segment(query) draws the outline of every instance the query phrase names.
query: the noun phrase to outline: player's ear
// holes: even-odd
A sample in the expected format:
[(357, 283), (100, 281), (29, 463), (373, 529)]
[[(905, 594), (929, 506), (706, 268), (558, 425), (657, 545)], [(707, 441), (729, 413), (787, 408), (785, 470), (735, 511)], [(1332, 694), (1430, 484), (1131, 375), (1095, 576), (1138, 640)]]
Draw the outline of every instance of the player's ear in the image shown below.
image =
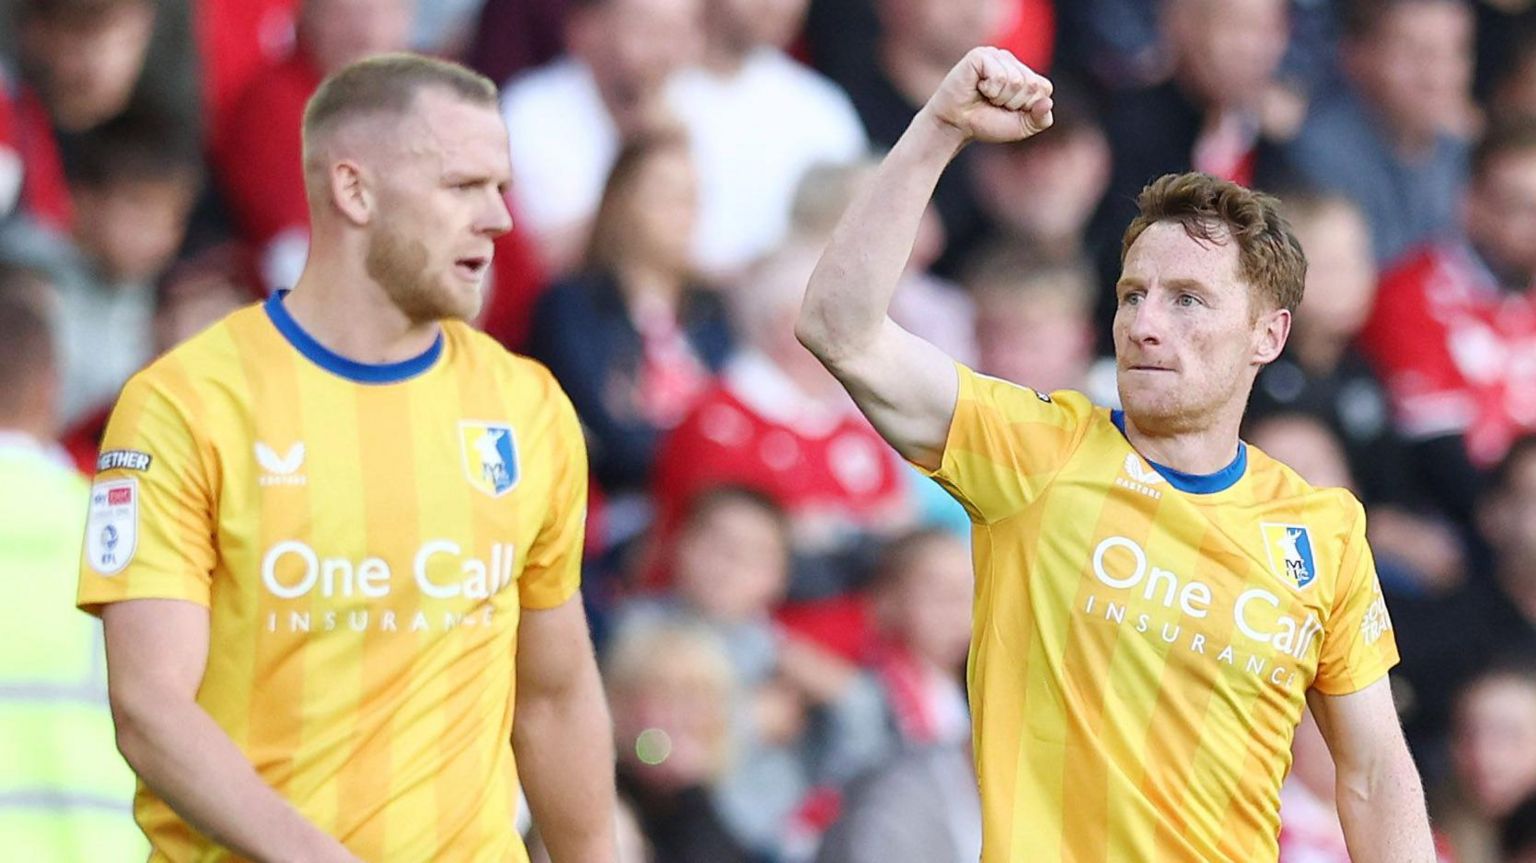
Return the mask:
[(362, 167), (356, 161), (344, 159), (331, 164), (328, 178), (331, 201), (344, 218), (358, 226), (366, 225), (370, 220), (374, 205), (374, 195), (369, 187)]
[(1292, 314), (1288, 309), (1280, 308), (1266, 311), (1261, 313), (1254, 327), (1253, 360), (1255, 364), (1266, 365), (1278, 358), (1286, 343), (1291, 328)]

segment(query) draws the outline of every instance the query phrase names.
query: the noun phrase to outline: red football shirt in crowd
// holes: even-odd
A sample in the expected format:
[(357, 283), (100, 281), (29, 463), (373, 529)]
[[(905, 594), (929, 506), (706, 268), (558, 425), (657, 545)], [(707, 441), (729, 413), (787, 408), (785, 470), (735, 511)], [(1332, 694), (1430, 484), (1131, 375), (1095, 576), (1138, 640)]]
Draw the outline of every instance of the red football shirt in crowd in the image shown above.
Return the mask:
[(1536, 430), (1536, 288), (1514, 293), (1502, 289), (1471, 249), (1461, 245), (1435, 245), (1418, 250), (1383, 276), (1371, 318), (1361, 335), (1361, 346), (1384, 379), (1401, 429), (1414, 439), (1463, 434), (1471, 461), (1484, 467), (1496, 462), (1518, 436)]

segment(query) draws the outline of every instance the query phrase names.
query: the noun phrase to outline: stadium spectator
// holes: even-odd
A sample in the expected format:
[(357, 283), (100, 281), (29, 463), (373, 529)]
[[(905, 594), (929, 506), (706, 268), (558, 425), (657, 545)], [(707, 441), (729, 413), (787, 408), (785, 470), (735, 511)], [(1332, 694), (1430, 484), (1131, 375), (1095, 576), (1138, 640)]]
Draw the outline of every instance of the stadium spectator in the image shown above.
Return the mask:
[(1009, 144), (980, 145), (974, 150), (973, 173), (976, 194), (988, 223), (984, 248), (999, 244), (1016, 245), (1038, 257), (1072, 262), (1083, 256), (1096, 261), (1096, 253), (1088, 244), (1088, 228), (1107, 191), (1112, 166), (1110, 145), (1102, 124), (1086, 93), (1070, 83), (1055, 83), (1052, 134)]
[(706, 488), (725, 483), (738, 483), (762, 490), (790, 512), (797, 549), (812, 554), (827, 554), (848, 546), (864, 531), (890, 532), (911, 518), (904, 466), (856, 409), (836, 381), (794, 340), (794, 322), (817, 249), (791, 242), (749, 273), (730, 293), (727, 301), (743, 345), (685, 420), (662, 441), (653, 486), (662, 537), (668, 535), (688, 499)]
[(878, 641), (868, 662), (885, 701), (889, 749), (876, 755), (886, 757), (896, 750), (962, 744), (970, 738), (969, 712), (962, 683), (971, 633), (971, 600), (975, 589), (968, 543), (948, 531), (928, 527), (896, 538), (885, 546), (874, 581), (867, 587)]
[(61, 382), (50, 335), (51, 288), (40, 276), (0, 265), (0, 583), (12, 597), (0, 609), (0, 630), (6, 634), (0, 653), (0, 779), (0, 845), (11, 858), (44, 861), (144, 859), (148, 847), (132, 820), (133, 776), (114, 746), (99, 623), (72, 611), (74, 585), (67, 573), (75, 566), (86, 521), (87, 487), (53, 441)]
[(1436, 802), (1437, 821), (1448, 837), (1458, 863), (1503, 863), (1498, 825), (1536, 790), (1536, 657), (1526, 656), (1488, 666), (1462, 688), (1457, 697), (1451, 740), (1453, 777)]
[[(647, 488), (659, 438), (682, 420), (729, 355), (732, 339), (719, 295), (701, 288), (694, 275), (691, 240), (698, 217), (697, 178), (687, 141), (680, 132), (663, 131), (631, 139), (618, 156), (599, 204), (582, 272), (548, 288), (534, 310), (529, 352), (547, 365), (571, 397), (587, 432), (593, 476), (605, 494), (634, 496)], [(621, 515), (609, 509), (610, 532), (633, 533), (611, 522)]]
[(704, 0), (702, 62), (679, 73), (671, 104), (689, 131), (700, 177), (700, 218), (695, 248), (700, 268), (720, 279), (728, 279), (779, 244), (788, 229), (795, 191), (806, 171), (820, 162), (849, 162), (863, 157), (868, 144), (857, 114), (842, 89), (786, 55), (783, 50), (799, 30), (807, 0)]
[(1002, 246), (982, 253), (967, 271), (964, 282), (976, 305), (977, 369), (983, 373), (1050, 392), (1067, 388), (1090, 393), (1100, 403), (1117, 404), (1111, 376), (1105, 381), (1102, 367), (1095, 372), (1093, 303), (1099, 287), (1093, 269), (1085, 260), (1040, 258), (1020, 246)]
[(501, 108), (510, 131), (514, 175), (513, 194), (549, 272), (558, 276), (579, 263), (609, 170), (625, 141), (673, 122), (666, 91), (674, 73), (697, 60), (700, 41), (700, 0), (581, 0), (573, 6), (565, 27), (567, 51), (561, 58), (507, 82)]
[(156, 22), (157, 4), (152, 0), (22, 0), (13, 7), (24, 69), (47, 105), (55, 124), (63, 131), (78, 134), (125, 113), (143, 72)]
[(760, 853), (784, 854), (788, 826), (806, 797), (818, 785), (844, 780), (882, 754), (885, 746), (878, 689), (857, 677), (854, 666), (776, 624), (772, 616), (789, 583), (791, 550), (784, 511), (761, 493), (737, 486), (720, 486), (702, 492), (691, 504), (665, 556), (672, 593), (634, 602), (620, 613), (619, 633), (660, 620), (693, 623), (707, 627), (723, 644), (738, 688), (731, 734), (734, 758), (715, 783), (716, 806), (732, 831)]
[(199, 156), (176, 132), (142, 118), (124, 116), (81, 136), (70, 188), (75, 216), (71, 238), (22, 231), (0, 240), (4, 256), (48, 270), (59, 292), (60, 308), (56, 326), (64, 384), (61, 392), (60, 419), (68, 424), (110, 401), (124, 381), (153, 355), (151, 329), (155, 280), (172, 261), (182, 240), (201, 175)]
[(71, 223), (70, 202), (57, 143), (47, 111), (35, 92), (0, 63), (0, 232), (14, 219), (26, 219), (46, 230), (67, 234)]
[(291, 287), (304, 262), (309, 242), (308, 208), (303, 177), (301, 134), (303, 107), (324, 76), (363, 56), (406, 49), (411, 0), (303, 0), (299, 10), (296, 43), (283, 63), (257, 79), (238, 96), (227, 116), (227, 125), (211, 132), (216, 148), (210, 155), (224, 200), (241, 236), (256, 249), (267, 289)]
[(709, 631), (696, 626), (658, 621), (622, 632), (603, 654), (603, 675), (613, 715), (620, 792), (632, 804), (659, 863), (749, 863), (751, 855), (725, 825), (712, 797), (712, 786), (722, 777), (730, 761), (731, 706), (737, 682), (725, 650)]
[(1492, 131), (1473, 154), (1472, 180), (1461, 200), (1466, 238), (1420, 246), (1382, 277), (1377, 303), (1361, 337), (1361, 345), (1384, 379), (1398, 425), (1427, 463), (1460, 466), (1458, 472), (1439, 467), (1435, 486), (1461, 503), (1475, 495), (1477, 478), (1467, 462), (1484, 469), (1497, 462), (1516, 437), (1536, 430), (1536, 255), (1536, 120)]
[(1490, 475), (1488, 486), (1478, 503), (1477, 524), (1493, 557), (1486, 567), (1491, 577), (1469, 578), (1458, 590), (1446, 597), (1397, 597), (1391, 609), (1400, 635), (1402, 662), (1399, 677), (1407, 697), (1405, 722), (1428, 775), (1441, 772), (1445, 734), (1449, 724), (1450, 699), (1454, 692), (1502, 653), (1536, 653), (1536, 436), (1519, 440)]
[(1295, 141), (1286, 149), (1286, 158), (1297, 176), (1315, 186), (1349, 196), (1363, 211), (1371, 228), (1373, 249), (1378, 263), (1391, 263), (1416, 244), (1442, 236), (1456, 228), (1456, 203), (1465, 179), (1470, 106), (1472, 15), (1463, 0), (1352, 0), (1346, 7), (1341, 59), (1348, 85), (1319, 93)]

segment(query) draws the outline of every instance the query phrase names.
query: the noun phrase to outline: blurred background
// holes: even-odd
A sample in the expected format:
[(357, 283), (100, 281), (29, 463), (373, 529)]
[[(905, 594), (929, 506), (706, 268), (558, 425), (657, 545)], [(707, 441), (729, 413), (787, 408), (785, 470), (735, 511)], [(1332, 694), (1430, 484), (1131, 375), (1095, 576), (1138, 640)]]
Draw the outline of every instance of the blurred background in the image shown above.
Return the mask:
[[(129, 814), (132, 779), (114, 756), (97, 625), (71, 609), (88, 474), (110, 403), (129, 374), (226, 313), (294, 281), (307, 253), (299, 126), (304, 102), (326, 73), (370, 53), (408, 49), (459, 59), (499, 82), (512, 147), (514, 231), (499, 241), (482, 327), (510, 348), (545, 361), (571, 395), (587, 431), (594, 481), (586, 594), (615, 719), (627, 863), (970, 863), (980, 842), (963, 685), (972, 581), (964, 512), (890, 452), (791, 331), (805, 281), (839, 213), (951, 65), (975, 44), (1001, 44), (1056, 81), (1056, 128), (1022, 144), (968, 148), (941, 181), (895, 301), (896, 319), (981, 371), (1043, 389), (1074, 388), (1115, 404), (1108, 324), (1121, 237), (1140, 187), (1161, 173), (1197, 169), (1280, 194), (1312, 264), (1288, 351), (1258, 378), (1245, 437), (1318, 484), (1347, 486), (1362, 498), (1404, 661), (1392, 678), (1447, 861), (1536, 861), (1536, 8), (1530, 0), (118, 0), (0, 0), (0, 583), (10, 587), (0, 630), (0, 847), (40, 849), (30, 860), (143, 859)], [(1281, 839), (1285, 863), (1345, 861), (1326, 749), (1309, 721), (1299, 732)]]

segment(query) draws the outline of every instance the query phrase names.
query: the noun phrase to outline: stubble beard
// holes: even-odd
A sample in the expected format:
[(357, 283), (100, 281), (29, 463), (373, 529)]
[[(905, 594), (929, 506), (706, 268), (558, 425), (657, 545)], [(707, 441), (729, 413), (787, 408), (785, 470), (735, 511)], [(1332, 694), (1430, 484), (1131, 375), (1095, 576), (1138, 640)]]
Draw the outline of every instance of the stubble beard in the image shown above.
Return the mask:
[(480, 302), (478, 293), (461, 295), (447, 287), (436, 283), (429, 272), (430, 253), (425, 243), (418, 239), (408, 239), (386, 221), (369, 238), (365, 264), (367, 274), (381, 286), (393, 304), (413, 323), (423, 323), (447, 319), (468, 320), (478, 314)]

